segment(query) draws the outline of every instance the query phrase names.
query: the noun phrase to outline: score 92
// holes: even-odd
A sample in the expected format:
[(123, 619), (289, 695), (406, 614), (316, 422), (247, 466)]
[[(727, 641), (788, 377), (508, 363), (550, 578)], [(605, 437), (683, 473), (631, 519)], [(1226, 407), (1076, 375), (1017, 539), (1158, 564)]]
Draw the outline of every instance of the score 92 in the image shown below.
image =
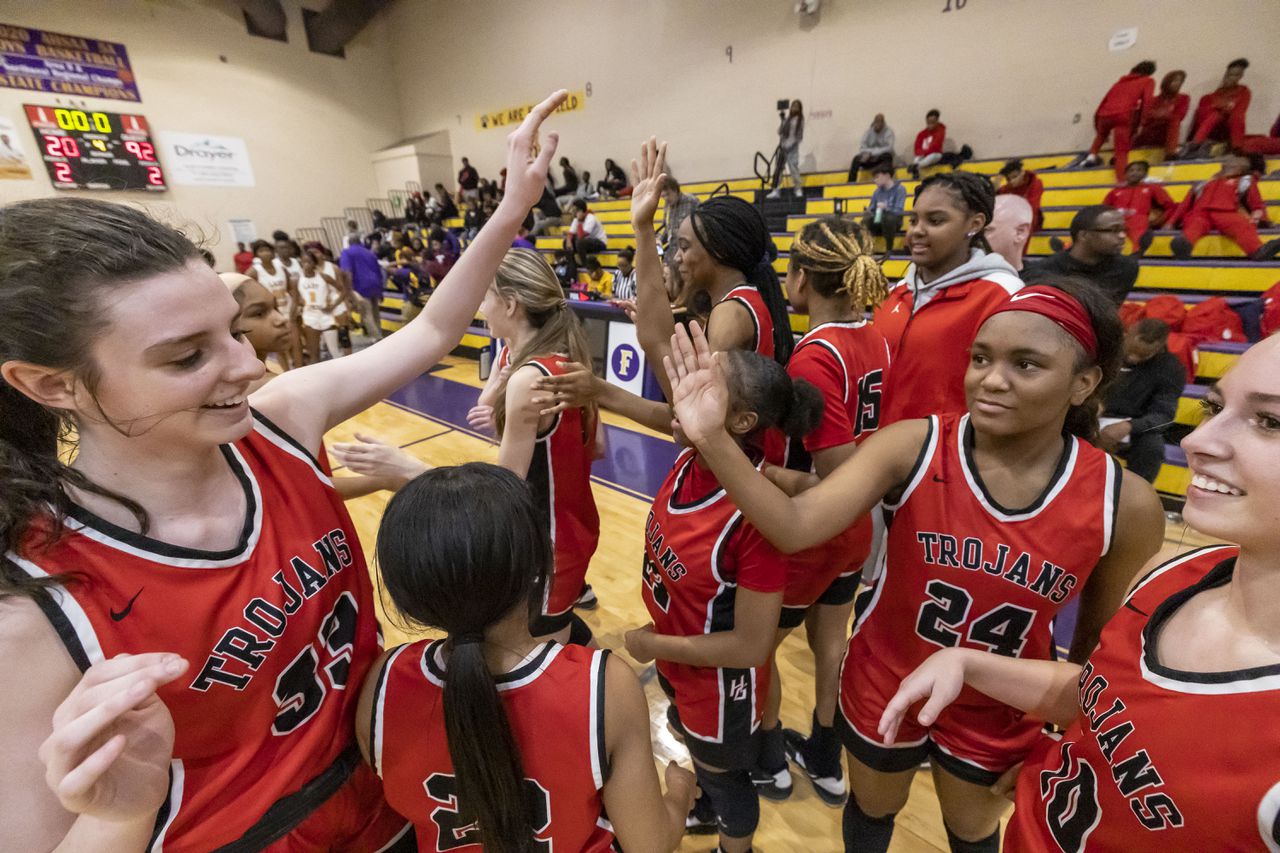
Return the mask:
[(124, 141), (124, 147), (140, 161), (149, 162), (155, 162), (154, 147), (151, 143), (131, 140)]

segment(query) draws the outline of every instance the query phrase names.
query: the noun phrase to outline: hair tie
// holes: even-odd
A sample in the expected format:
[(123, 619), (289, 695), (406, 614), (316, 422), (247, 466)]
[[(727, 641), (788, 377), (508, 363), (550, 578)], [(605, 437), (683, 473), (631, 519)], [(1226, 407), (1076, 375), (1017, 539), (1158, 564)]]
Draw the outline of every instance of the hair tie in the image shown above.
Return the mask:
[(483, 633), (477, 632), (450, 636), (452, 646), (455, 648), (465, 645), (476, 644), (483, 644), (485, 640)]
[(992, 309), (983, 322), (1000, 313), (1018, 311), (1038, 314), (1052, 321), (1078, 342), (1092, 360), (1096, 361), (1098, 356), (1098, 344), (1091, 317), (1081, 302), (1063, 290), (1047, 285), (1025, 287)]

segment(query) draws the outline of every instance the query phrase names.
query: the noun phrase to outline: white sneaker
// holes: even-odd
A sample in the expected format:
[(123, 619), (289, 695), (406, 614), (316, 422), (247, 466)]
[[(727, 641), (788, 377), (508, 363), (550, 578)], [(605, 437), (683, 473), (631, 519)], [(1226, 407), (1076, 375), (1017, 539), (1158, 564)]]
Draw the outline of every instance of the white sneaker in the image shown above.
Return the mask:
[(771, 199), (776, 199), (780, 198), (780, 189), (775, 188), (774, 190), (767, 194), (766, 198)]
[(798, 187), (794, 191), (795, 196), (798, 198), (804, 198), (804, 192), (802, 188)]

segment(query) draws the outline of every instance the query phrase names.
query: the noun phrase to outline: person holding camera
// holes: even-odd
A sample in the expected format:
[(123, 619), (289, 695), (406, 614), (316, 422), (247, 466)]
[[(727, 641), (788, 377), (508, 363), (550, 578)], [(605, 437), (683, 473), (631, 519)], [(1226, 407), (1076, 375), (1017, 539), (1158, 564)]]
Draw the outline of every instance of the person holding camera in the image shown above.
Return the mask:
[(780, 197), (782, 172), (784, 163), (791, 176), (795, 196), (802, 198), (804, 194), (802, 180), (799, 167), (799, 145), (803, 138), (804, 122), (802, 103), (798, 100), (788, 102), (784, 100), (778, 102), (780, 123), (778, 131), (779, 144), (775, 154), (775, 164), (772, 189), (767, 198), (775, 199)]

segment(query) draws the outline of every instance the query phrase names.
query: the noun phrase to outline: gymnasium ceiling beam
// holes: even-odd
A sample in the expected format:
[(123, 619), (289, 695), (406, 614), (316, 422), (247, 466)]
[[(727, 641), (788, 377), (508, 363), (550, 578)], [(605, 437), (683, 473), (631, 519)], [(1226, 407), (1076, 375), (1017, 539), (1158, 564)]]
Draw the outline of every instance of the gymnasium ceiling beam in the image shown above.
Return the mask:
[(334, 52), (341, 49), (363, 29), (378, 12), (390, 5), (391, 0), (334, 0), (328, 7), (315, 16), (310, 23), (309, 28), (312, 49), (318, 52)]
[(239, 4), (254, 33), (263, 37), (281, 40), (286, 40), (286, 14), (279, 0), (239, 0)]

